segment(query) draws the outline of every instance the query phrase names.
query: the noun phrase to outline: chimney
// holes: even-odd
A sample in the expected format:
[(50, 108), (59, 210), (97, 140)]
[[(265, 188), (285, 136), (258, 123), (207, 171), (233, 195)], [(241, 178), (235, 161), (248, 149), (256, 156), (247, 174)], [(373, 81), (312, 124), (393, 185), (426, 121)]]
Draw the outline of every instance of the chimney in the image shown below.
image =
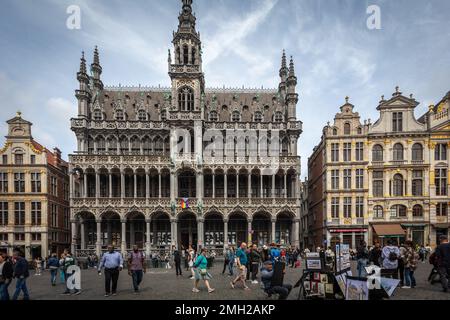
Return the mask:
[(53, 149), (54, 159), (55, 166), (59, 168), (61, 164), (61, 151), (57, 148), (56, 147)]

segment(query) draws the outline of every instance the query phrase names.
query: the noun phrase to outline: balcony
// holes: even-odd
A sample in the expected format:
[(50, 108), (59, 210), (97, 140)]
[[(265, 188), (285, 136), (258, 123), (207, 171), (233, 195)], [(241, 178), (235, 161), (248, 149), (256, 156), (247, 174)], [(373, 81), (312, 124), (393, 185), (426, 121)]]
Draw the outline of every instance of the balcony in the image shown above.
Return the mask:
[(127, 129), (142, 129), (165, 130), (170, 130), (169, 124), (165, 122), (145, 121), (96, 121), (84, 119), (71, 119), (71, 126), (72, 130), (79, 129), (106, 129), (110, 130)]
[(89, 165), (102, 165), (115, 164), (126, 163), (131, 165), (134, 164), (152, 163), (153, 164), (166, 164), (170, 163), (170, 157), (165, 155), (113, 155), (105, 155), (97, 154), (99, 155), (84, 153), (86, 154), (81, 153), (69, 156), (69, 161), (74, 165), (80, 165), (84, 164)]

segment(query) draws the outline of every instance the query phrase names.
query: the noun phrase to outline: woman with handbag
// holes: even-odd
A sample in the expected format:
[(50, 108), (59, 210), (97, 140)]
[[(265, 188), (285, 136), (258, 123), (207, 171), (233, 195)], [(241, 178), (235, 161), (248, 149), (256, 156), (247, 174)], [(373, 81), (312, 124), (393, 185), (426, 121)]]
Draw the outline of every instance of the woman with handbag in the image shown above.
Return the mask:
[(195, 275), (195, 283), (194, 287), (192, 291), (195, 293), (199, 293), (198, 285), (200, 281), (200, 280), (204, 280), (209, 293), (211, 293), (215, 291), (215, 289), (211, 288), (209, 282), (212, 278), (207, 269), (207, 266), (206, 249), (202, 247), (200, 255), (197, 258), (196, 262), (194, 264), (193, 268)]

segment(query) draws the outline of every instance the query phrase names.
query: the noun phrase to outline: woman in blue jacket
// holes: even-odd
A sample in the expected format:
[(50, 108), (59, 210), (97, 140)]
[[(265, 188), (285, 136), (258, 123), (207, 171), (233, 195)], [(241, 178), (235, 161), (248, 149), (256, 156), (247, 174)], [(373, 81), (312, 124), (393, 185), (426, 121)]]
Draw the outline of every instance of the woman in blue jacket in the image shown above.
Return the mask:
[(195, 277), (195, 283), (194, 287), (192, 291), (195, 293), (199, 293), (198, 285), (200, 281), (200, 280), (204, 280), (207, 288), (208, 288), (208, 293), (212, 293), (216, 290), (210, 287), (209, 281), (213, 278), (207, 270), (207, 266), (206, 249), (202, 248), (201, 252), (194, 264), (193, 268)]
[(51, 284), (52, 286), (56, 286), (56, 282), (57, 272), (59, 268), (60, 265), (59, 260), (56, 253), (53, 253), (49, 259), (48, 261), (48, 265), (51, 275)]

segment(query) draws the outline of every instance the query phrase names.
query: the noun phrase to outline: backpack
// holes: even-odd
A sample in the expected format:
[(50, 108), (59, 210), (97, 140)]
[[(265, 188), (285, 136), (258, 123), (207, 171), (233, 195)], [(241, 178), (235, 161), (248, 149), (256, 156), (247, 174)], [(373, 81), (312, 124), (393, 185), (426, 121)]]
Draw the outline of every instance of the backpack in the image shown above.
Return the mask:
[(396, 251), (390, 251), (388, 258), (389, 261), (394, 262), (398, 260), (398, 255), (394, 252)]

